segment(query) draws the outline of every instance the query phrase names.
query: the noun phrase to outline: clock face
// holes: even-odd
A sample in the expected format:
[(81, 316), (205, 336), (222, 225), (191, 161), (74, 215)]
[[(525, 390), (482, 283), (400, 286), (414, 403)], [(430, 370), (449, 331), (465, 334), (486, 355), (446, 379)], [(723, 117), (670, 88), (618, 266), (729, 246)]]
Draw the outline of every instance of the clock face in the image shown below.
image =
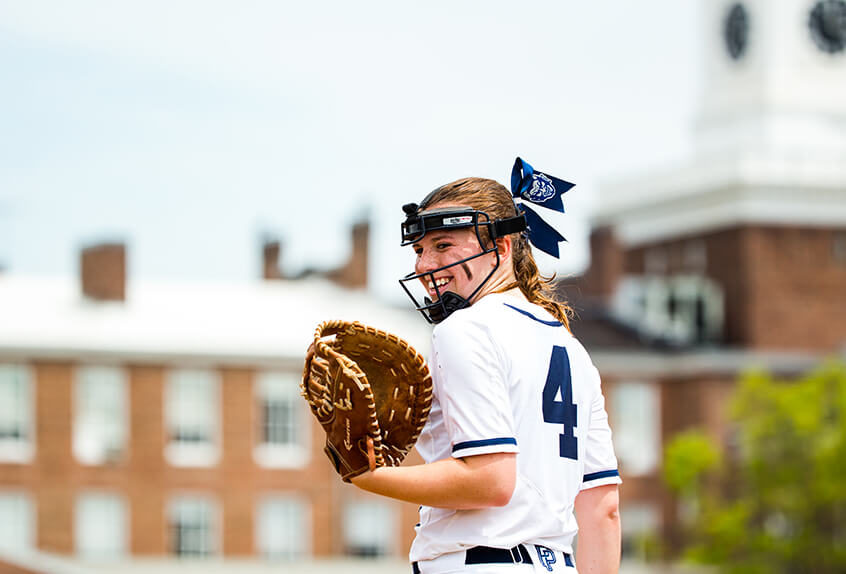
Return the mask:
[(813, 40), (820, 50), (832, 54), (843, 51), (846, 46), (846, 0), (820, 0), (814, 5), (809, 16), (809, 26)]
[(749, 24), (747, 11), (741, 3), (734, 3), (730, 8), (725, 19), (723, 33), (726, 47), (730, 56), (736, 60), (740, 59), (744, 54), (746, 50), (748, 39), (748, 32)]

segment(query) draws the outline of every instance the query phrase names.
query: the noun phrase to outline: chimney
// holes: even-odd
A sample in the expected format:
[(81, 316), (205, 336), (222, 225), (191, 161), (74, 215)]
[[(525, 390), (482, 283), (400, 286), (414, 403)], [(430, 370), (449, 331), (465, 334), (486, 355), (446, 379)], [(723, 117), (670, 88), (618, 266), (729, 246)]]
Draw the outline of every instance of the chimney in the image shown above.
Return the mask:
[(342, 286), (350, 288), (363, 288), (367, 287), (368, 252), (370, 225), (368, 220), (358, 221), (353, 225), (351, 236), (352, 247), (350, 256), (346, 263), (341, 267), (331, 271), (326, 274), (328, 278)]
[(266, 240), (263, 246), (263, 279), (268, 280), (284, 279), (280, 264), (281, 246), (281, 242), (277, 240)]
[(618, 282), (624, 271), (624, 257), (623, 248), (611, 227), (601, 227), (592, 231), (590, 237), (590, 255), (591, 259), (590, 266), (584, 276), (584, 288), (585, 294), (598, 297), (608, 301), (614, 293)]
[(81, 279), (83, 296), (96, 300), (107, 301), (125, 301), (126, 281), (126, 250), (123, 243), (105, 243), (84, 248), (81, 253)]

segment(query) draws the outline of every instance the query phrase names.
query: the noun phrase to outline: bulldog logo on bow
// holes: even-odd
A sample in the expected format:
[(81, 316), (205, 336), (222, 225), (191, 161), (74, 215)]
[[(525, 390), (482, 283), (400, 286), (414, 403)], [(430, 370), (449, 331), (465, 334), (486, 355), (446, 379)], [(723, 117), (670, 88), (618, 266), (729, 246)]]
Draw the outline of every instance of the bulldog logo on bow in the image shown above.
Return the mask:
[(544, 174), (536, 172), (532, 174), (532, 185), (530, 189), (525, 192), (525, 198), (534, 203), (542, 203), (555, 196), (556, 192), (555, 187), (551, 179)]

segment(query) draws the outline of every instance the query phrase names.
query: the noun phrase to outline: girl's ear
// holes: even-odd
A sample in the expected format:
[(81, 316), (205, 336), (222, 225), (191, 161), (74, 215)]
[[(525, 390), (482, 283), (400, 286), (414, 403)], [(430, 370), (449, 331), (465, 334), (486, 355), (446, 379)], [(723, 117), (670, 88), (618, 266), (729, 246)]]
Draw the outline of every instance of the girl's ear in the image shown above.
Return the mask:
[(506, 259), (511, 256), (513, 244), (512, 239), (510, 235), (505, 236), (496, 238), (495, 242), (499, 251), (500, 259)]

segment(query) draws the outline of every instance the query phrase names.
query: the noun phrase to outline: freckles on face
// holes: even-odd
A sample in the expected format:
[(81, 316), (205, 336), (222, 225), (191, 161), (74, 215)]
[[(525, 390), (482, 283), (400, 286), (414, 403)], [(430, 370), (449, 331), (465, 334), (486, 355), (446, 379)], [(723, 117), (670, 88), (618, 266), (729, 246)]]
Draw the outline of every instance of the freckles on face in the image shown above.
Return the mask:
[(463, 260), (478, 254), (482, 251), (475, 233), (469, 229), (458, 230), (434, 232), (420, 240), (414, 247), (417, 257), (415, 268), (416, 273), (432, 273), (419, 278), (423, 285), (430, 299), (436, 301), (443, 292), (450, 291), (466, 298), (472, 293), (476, 286), (477, 280), (482, 274), (485, 256), (461, 262)]

